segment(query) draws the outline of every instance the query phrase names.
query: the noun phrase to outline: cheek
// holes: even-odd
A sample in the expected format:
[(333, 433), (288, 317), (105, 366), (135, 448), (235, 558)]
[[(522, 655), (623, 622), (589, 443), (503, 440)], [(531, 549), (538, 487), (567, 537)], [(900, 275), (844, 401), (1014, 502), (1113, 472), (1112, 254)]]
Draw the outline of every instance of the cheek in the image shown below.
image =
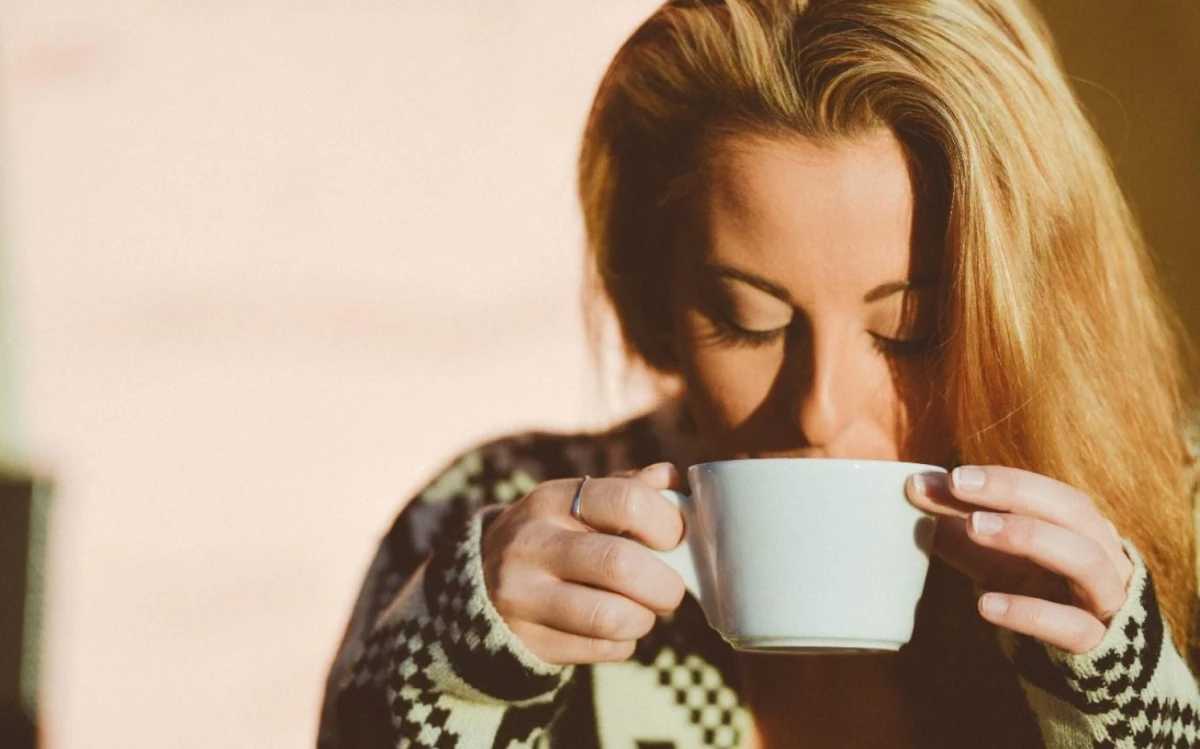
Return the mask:
[(866, 352), (855, 361), (856, 369), (847, 372), (838, 377), (838, 383), (830, 387), (837, 388), (847, 408), (855, 411), (854, 428), (849, 430), (851, 448), (858, 447), (888, 459), (897, 459), (902, 455), (910, 402), (922, 397), (912, 389), (908, 378), (901, 372), (903, 365), (899, 366), (872, 350)]
[(744, 422), (769, 398), (778, 372), (778, 357), (766, 357), (753, 352), (727, 352), (698, 352), (693, 359), (693, 373), (691, 385), (695, 395), (709, 406), (714, 421), (723, 427), (732, 428)]

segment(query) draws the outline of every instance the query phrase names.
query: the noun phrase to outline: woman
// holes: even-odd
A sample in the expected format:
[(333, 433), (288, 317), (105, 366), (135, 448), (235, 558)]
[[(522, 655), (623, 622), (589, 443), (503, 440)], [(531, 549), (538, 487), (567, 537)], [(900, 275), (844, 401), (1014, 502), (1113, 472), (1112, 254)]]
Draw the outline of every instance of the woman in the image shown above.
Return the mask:
[[(1177, 342), (1139, 236), (1100, 145), (1068, 89), (1044, 27), (1021, 0), (679, 0), (665, 4), (622, 47), (601, 85), (584, 138), (579, 183), (596, 286), (614, 311), (630, 356), (678, 387), (658, 411), (599, 435), (518, 435), (469, 452), (403, 510), (371, 568), (329, 681), (321, 746), (475, 747), (1012, 746), (1198, 746), (1200, 696), (1186, 660), (1196, 606), (1192, 487)], [(950, 477), (916, 476), (907, 487), (910, 502), (939, 516), (932, 565), (912, 642), (897, 655), (799, 658), (737, 654), (711, 632), (677, 576), (649, 552), (677, 544), (683, 521), (656, 490), (681, 486), (678, 468), (703, 460), (763, 456), (815, 456), (918, 461), (956, 467)]]

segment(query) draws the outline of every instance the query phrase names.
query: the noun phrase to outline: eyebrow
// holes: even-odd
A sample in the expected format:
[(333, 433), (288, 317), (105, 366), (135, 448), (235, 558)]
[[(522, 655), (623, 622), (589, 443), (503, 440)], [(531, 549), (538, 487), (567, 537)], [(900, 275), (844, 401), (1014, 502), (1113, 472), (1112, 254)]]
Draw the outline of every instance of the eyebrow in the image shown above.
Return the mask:
[(710, 270), (717, 276), (729, 278), (739, 281), (758, 289), (791, 305), (793, 301), (789, 292), (784, 288), (762, 277), (731, 266), (720, 264), (710, 265)]
[(899, 280), (881, 284), (867, 293), (864, 297), (864, 303), (872, 303), (883, 299), (904, 291), (915, 290), (919, 290), (930, 286), (929, 282), (922, 280), (913, 281), (907, 280)]
[[(710, 266), (710, 270), (717, 276), (733, 279), (747, 284), (789, 304), (794, 304), (791, 295), (785, 288), (761, 276), (725, 264), (715, 264)], [(864, 303), (870, 304), (904, 291), (921, 289), (930, 286), (926, 280), (896, 280), (881, 284), (866, 293), (863, 298)]]

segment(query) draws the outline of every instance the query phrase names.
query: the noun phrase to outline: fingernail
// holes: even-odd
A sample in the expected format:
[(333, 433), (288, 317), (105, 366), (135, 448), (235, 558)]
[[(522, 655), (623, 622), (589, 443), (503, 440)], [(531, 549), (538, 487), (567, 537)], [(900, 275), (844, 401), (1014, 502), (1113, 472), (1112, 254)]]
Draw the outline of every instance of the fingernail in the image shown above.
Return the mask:
[(1009, 603), (1006, 596), (988, 593), (981, 597), (979, 604), (983, 613), (989, 616), (996, 617), (1004, 615), (1009, 610)]
[(912, 491), (930, 497), (935, 497), (946, 493), (946, 474), (942, 472), (930, 472), (928, 473), (913, 474), (910, 478)]
[(955, 488), (969, 492), (976, 492), (983, 488), (986, 478), (986, 474), (982, 468), (974, 466), (959, 466), (954, 469), (952, 473), (952, 478)]
[(914, 474), (909, 477), (909, 480), (912, 491), (918, 494), (924, 495), (928, 494), (926, 483), (922, 474)]
[(996, 534), (1003, 528), (1004, 520), (1000, 515), (993, 513), (977, 511), (972, 514), (971, 519), (971, 524), (973, 532), (979, 535), (987, 536)]

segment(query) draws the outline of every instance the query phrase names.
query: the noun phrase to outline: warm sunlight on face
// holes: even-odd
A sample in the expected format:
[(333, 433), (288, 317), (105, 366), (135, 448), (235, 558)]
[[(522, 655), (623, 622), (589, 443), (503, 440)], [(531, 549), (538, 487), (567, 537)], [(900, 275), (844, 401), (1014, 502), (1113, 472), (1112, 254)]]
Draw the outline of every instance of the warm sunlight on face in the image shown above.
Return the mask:
[(820, 145), (803, 139), (741, 138), (722, 142), (696, 206), (697, 231), (683, 231), (674, 290), (678, 350), (690, 400), (711, 458), (793, 455), (940, 462), (946, 460), (946, 438), (938, 427), (935, 389), (931, 386), (936, 315), (936, 252), (912, 247), (914, 196), (902, 146), (888, 129)]

